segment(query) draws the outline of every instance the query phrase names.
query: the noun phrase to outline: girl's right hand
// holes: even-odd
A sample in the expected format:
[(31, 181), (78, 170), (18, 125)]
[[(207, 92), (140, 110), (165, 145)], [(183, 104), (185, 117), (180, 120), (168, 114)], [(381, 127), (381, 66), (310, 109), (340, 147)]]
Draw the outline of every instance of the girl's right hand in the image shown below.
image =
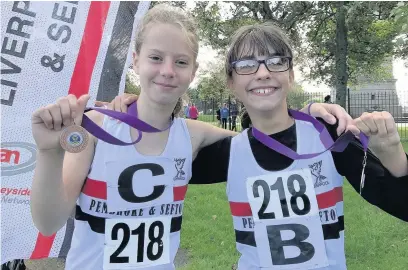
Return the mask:
[(60, 143), (60, 136), (62, 131), (65, 127), (75, 124), (81, 126), (83, 114), (90, 96), (88, 95), (83, 95), (78, 99), (73, 95), (68, 95), (68, 96), (59, 98), (56, 103), (50, 104), (35, 111), (32, 115), (32, 133), (38, 150), (62, 150)]
[(106, 102), (96, 101), (95, 104), (96, 107), (102, 107), (106, 106), (106, 108), (112, 110), (120, 112), (126, 113), (128, 109), (128, 106), (134, 102), (138, 100), (138, 95), (125, 93), (123, 94), (115, 97), (110, 103)]

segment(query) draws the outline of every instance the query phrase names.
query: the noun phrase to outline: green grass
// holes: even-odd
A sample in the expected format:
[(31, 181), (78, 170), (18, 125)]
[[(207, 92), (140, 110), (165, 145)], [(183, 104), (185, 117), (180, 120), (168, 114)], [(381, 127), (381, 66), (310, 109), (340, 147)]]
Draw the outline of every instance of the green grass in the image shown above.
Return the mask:
[(218, 269), (231, 269), (231, 266), (238, 260), (238, 254), (235, 249), (234, 231), (225, 189), (226, 184), (215, 184), (213, 185), (204, 185), (200, 186), (194, 185), (189, 185), (183, 212), (183, 229), (181, 233), (181, 248), (187, 249), (189, 254), (189, 264), (181, 269), (185, 270)]
[[(199, 115), (198, 120), (200, 120), (204, 122), (206, 122), (215, 126), (220, 127), (220, 122), (221, 121), (217, 120), (216, 115)], [(238, 117), (236, 121), (236, 127), (238, 132), (240, 132), (242, 130), (241, 123), (241, 119)], [(227, 120), (227, 128), (229, 128), (229, 123)]]
[[(189, 186), (186, 198), (183, 216), (183, 229), (181, 233), (181, 248), (188, 250), (188, 264), (180, 269), (186, 270), (218, 269), (222, 270), (229, 269), (238, 261), (238, 254), (235, 249), (233, 225), (225, 190), (225, 184), (214, 184), (216, 185)], [(345, 215), (345, 235), (347, 263), (349, 270), (408, 270), (408, 224), (389, 215), (364, 201), (352, 188), (347, 181), (344, 187)], [(404, 142), (404, 147), (408, 152), (408, 142)]]
[(402, 127), (398, 128), (398, 130), (401, 140), (405, 142), (406, 141), (408, 141), (408, 127)]

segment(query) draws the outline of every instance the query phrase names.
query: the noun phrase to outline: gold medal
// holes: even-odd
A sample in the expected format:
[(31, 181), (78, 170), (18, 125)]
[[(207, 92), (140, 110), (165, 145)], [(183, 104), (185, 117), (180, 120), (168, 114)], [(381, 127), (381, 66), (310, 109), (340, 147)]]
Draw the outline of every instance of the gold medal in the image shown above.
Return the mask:
[(78, 153), (82, 151), (86, 148), (89, 139), (87, 131), (82, 127), (74, 124), (65, 128), (64, 129), (61, 134), (60, 139), (60, 143), (62, 148), (66, 151), (72, 153)]

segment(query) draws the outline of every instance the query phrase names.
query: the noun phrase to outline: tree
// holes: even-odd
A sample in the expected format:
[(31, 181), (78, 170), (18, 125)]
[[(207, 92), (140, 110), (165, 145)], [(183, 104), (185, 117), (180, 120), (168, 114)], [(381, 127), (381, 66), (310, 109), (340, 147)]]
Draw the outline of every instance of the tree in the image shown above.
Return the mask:
[(336, 17), (335, 15), (336, 23), (336, 40), (335, 38), (336, 46), (335, 55), (336, 85), (336, 98), (338, 103), (345, 107), (346, 103), (346, 94), (348, 78), (347, 67), (347, 35), (346, 16), (347, 10), (343, 1), (335, 2), (336, 10)]
[(397, 29), (400, 34), (397, 39), (396, 42), (396, 51), (397, 55), (404, 57), (408, 57), (408, 2), (399, 2), (397, 6), (392, 10), (391, 14), (391, 18), (394, 19)]
[(321, 81), (327, 84), (336, 86), (336, 102), (345, 107), (347, 86), (357, 83), (358, 78), (369, 80), (378, 80), (387, 79), (393, 75), (389, 72), (384, 72), (384, 60), (393, 53), (393, 40), (397, 34), (394, 23), (388, 17), (395, 3), (381, 2), (321, 2), (320, 7), (328, 16), (323, 18), (319, 15), (312, 17), (309, 22), (307, 34), (308, 43), (304, 50), (306, 57), (315, 60), (308, 63), (308, 68), (314, 72), (310, 72), (308, 77)]
[(227, 84), (224, 70), (221, 63), (217, 63), (210, 66), (207, 71), (203, 72), (205, 75), (202, 76), (199, 82), (197, 89), (198, 93), (198, 97), (202, 100), (208, 100), (212, 99), (217, 100), (221, 100), (227, 96), (225, 95), (231, 94), (227, 86)]
[(172, 6), (181, 8), (185, 10), (186, 8), (186, 2), (184, 1), (152, 1), (149, 7), (149, 9), (150, 9), (155, 6), (159, 4), (168, 4)]
[(266, 2), (254, 1), (240, 2), (227, 1), (220, 3), (197, 2), (193, 12), (200, 28), (200, 33), (204, 40), (213, 47), (222, 51), (227, 48), (228, 39), (236, 29), (243, 25), (256, 22), (271, 21), (285, 29), (292, 41), (299, 62), (305, 77), (323, 82), (331, 86), (336, 86), (338, 103), (345, 107), (345, 94), (349, 80), (354, 81), (362, 74), (382, 74), (374, 71), (380, 68), (384, 59), (392, 54), (394, 47), (393, 39), (398, 35), (395, 21), (390, 18), (391, 12), (398, 3), (394, 2), (296, 2), (270, 1)]
[(134, 75), (130, 73), (132, 71), (129, 71), (126, 75), (125, 88), (124, 92), (126, 93), (139, 95), (140, 93), (140, 87), (135, 81), (132, 76)]
[(305, 92), (303, 88), (300, 84), (295, 83), (292, 90), (288, 93), (287, 100), (288, 106), (292, 109), (301, 109), (303, 108), (305, 103), (309, 98), (309, 97), (308, 93)]

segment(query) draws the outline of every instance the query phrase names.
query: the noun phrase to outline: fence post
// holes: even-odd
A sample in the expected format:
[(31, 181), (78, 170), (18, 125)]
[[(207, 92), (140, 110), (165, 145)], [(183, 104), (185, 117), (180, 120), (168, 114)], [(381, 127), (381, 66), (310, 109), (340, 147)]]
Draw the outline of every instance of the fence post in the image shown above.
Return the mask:
[(215, 109), (214, 104), (214, 100), (216, 99), (212, 98), (212, 122), (215, 122), (214, 113), (214, 107)]
[(348, 102), (347, 107), (347, 111), (350, 115), (350, 89), (351, 88), (347, 87), (347, 104)]
[(231, 121), (232, 123), (231, 118), (231, 98), (229, 94), (228, 99), (228, 104), (229, 102), (228, 107), (228, 116), (229, 130), (233, 129), (232, 128)]

